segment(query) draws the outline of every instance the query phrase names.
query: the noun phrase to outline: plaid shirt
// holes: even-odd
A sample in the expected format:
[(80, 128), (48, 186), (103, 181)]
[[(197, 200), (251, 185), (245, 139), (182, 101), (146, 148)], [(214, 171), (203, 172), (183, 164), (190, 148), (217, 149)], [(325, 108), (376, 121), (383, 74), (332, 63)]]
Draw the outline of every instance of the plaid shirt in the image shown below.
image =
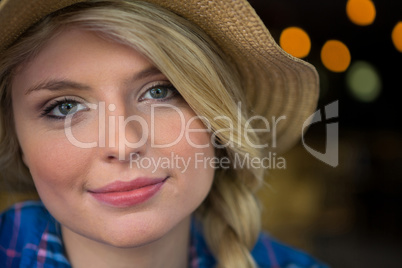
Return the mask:
[[(11, 268), (17, 267), (24, 268), (72, 268), (64, 253), (64, 249), (61, 237), (60, 226), (45, 208), (41, 202), (28, 201), (30, 202), (16, 203), (12, 208), (0, 215), (0, 267)], [(252, 252), (253, 256), (260, 268), (322, 268), (326, 267), (304, 253), (285, 246), (274, 241), (266, 235), (261, 234), (255, 247)], [(193, 223), (191, 234), (191, 247), (189, 251), (189, 268), (211, 268), (215, 266), (215, 259), (209, 251), (204, 239), (201, 234), (199, 224)]]

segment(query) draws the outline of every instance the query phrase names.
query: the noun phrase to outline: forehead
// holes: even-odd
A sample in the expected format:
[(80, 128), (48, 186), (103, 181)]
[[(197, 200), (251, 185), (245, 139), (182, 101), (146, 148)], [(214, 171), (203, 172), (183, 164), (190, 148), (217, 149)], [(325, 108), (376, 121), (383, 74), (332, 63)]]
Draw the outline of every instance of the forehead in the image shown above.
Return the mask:
[[(126, 76), (152, 66), (151, 62), (134, 49), (130, 47), (102, 37), (93, 32), (81, 30), (76, 28), (66, 28), (47, 42), (44, 45), (36, 56), (21, 66), (13, 80), (13, 85), (22, 82), (26, 84), (30, 84), (51, 79), (73, 79), (82, 82), (101, 81), (112, 72), (121, 75), (122, 80), (124, 76)], [(116, 79), (120, 78), (117, 75)]]

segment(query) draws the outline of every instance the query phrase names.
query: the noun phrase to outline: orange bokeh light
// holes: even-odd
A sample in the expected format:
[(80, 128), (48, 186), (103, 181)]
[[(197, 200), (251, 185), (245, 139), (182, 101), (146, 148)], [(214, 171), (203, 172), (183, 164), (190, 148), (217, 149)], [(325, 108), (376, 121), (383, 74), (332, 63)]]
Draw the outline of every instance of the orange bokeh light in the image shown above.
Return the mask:
[(361, 26), (366, 26), (371, 24), (374, 22), (376, 15), (376, 8), (374, 4), (371, 0), (348, 0), (347, 4), (346, 9), (347, 14), (350, 20), (354, 23)]
[(399, 52), (402, 52), (402, 22), (398, 22), (394, 28), (392, 32), (392, 40), (396, 48)]
[(306, 57), (310, 53), (311, 47), (311, 43), (310, 38), (306, 32), (302, 29), (298, 27), (289, 27), (282, 31), (279, 42), (281, 47), (288, 53), (295, 57), (302, 58)]
[(321, 60), (325, 67), (331, 71), (336, 72), (343, 72), (349, 67), (351, 60), (351, 55), (349, 50), (347, 46), (341, 42), (337, 40), (328, 40), (324, 45), (321, 51)]

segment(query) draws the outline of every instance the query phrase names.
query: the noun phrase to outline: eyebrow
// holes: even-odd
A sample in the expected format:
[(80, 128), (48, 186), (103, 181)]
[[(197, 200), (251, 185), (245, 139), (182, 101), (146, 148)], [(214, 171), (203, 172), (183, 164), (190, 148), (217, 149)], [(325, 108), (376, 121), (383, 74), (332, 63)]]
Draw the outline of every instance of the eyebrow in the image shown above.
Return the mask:
[[(25, 96), (35, 91), (44, 90), (58, 91), (57, 90), (69, 89), (88, 90), (92, 87), (80, 83), (68, 80), (56, 80), (52, 79), (47, 81), (42, 82), (31, 87), (26, 91)], [(149, 77), (162, 74), (160, 70), (154, 66), (151, 66), (135, 74), (130, 80), (131, 81), (140, 80)]]
[(38, 91), (44, 89), (55, 91), (69, 88), (72, 89), (88, 90), (90, 87), (86, 86), (86, 85), (75, 82), (68, 80), (48, 80), (50, 81), (45, 81), (31, 87), (26, 91), (25, 95), (27, 95), (35, 91)]

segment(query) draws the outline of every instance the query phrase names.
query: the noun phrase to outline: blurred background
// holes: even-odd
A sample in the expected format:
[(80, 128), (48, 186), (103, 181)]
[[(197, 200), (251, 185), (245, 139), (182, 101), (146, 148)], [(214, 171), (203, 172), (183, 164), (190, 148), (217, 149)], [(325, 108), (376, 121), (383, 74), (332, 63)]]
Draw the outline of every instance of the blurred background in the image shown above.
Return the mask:
[(287, 170), (273, 169), (267, 180), (269, 184), (260, 194), (264, 204), (264, 227), (275, 237), (289, 244), (304, 249), (335, 268), (376, 267), (402, 267), (402, 123), (399, 112), (402, 69), (402, 0), (345, 0), (341, 1), (297, 0), (249, 0), (267, 26), (274, 38), (284, 50), (313, 64), (318, 70), (321, 81), (321, 94), (317, 110), (335, 101), (339, 102), (339, 117), (311, 125), (305, 136), (307, 146), (325, 154), (326, 134), (326, 124), (339, 124), (339, 164), (333, 167), (317, 159), (308, 152), (301, 143), (284, 155)]

